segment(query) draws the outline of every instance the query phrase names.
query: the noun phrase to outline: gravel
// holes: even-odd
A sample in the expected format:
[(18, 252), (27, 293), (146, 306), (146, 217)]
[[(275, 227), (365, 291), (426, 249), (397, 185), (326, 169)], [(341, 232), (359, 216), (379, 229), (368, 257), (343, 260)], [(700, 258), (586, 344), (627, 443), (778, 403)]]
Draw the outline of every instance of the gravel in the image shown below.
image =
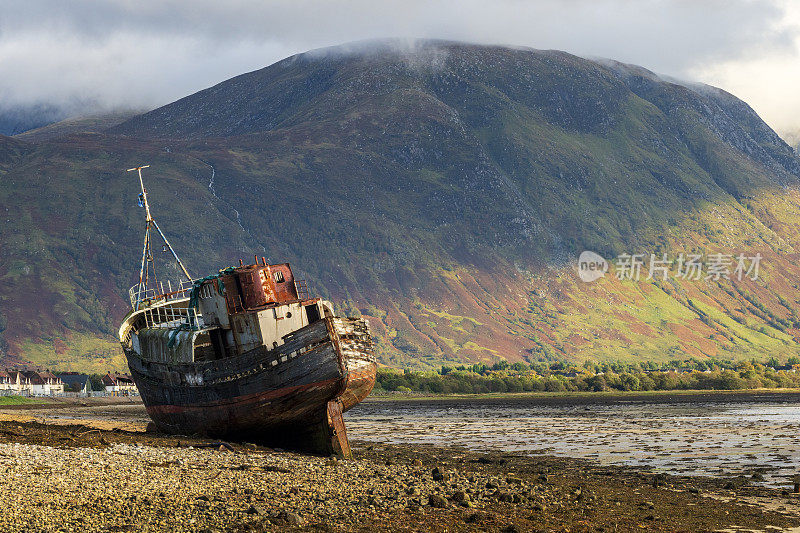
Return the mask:
[(454, 447), (373, 443), (353, 440), (354, 460), (310, 456), (256, 445), (123, 429), (101, 420), (107, 426), (32, 421), (22, 413), (0, 423), (0, 532), (59, 531), (397, 531), (692, 531), (781, 529), (800, 526), (800, 497), (789, 490), (761, 487), (748, 477), (728, 478), (675, 476), (623, 467), (604, 466), (581, 459), (491, 451), (485, 454)]
[[(1, 531), (64, 531), (104, 529), (156, 531), (190, 529), (226, 530), (235, 527), (298, 526), (317, 523), (349, 529), (363, 522), (364, 518), (427, 505), (442, 509), (468, 502), (470, 506), (483, 507), (498, 497), (485, 489), (490, 474), (465, 476), (439, 467), (433, 469), (407, 464), (370, 460), (344, 461), (278, 452), (232, 452), (224, 448), (175, 448), (120, 444), (96, 448), (56, 447), (14, 443), (0, 445), (0, 501), (4, 502), (0, 522)], [(500, 500), (509, 498), (504, 492)]]

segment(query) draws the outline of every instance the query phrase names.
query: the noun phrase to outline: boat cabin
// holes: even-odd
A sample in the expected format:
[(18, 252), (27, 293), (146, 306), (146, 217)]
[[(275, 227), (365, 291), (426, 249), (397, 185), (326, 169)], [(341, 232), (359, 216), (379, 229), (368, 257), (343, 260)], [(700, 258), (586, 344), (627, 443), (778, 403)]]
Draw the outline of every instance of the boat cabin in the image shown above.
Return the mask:
[(263, 262), (221, 270), (217, 275), (207, 277), (192, 289), (187, 308), (163, 306), (147, 310), (132, 329), (131, 345), (137, 353), (148, 353), (152, 360), (167, 362), (190, 362), (213, 361), (244, 354), (253, 350), (268, 351), (284, 344), (284, 337), (304, 327), (334, 315), (332, 304), (319, 298), (309, 298), (304, 281), (296, 280), (288, 263), (270, 265)]
[(232, 269), (222, 270), (218, 276), (206, 280), (200, 287), (197, 299), (198, 309), (206, 328), (215, 328), (196, 337), (194, 360), (211, 360), (244, 353), (264, 345), (268, 350), (283, 344), (283, 337), (326, 316), (333, 316), (333, 307), (317, 298), (309, 299), (303, 282), (296, 280), (288, 263), (269, 265), (264, 261), (260, 264), (245, 265)]
[(226, 306), (230, 314), (298, 300), (301, 298), (289, 263), (274, 265), (258, 264), (242, 266), (220, 277), (224, 285)]

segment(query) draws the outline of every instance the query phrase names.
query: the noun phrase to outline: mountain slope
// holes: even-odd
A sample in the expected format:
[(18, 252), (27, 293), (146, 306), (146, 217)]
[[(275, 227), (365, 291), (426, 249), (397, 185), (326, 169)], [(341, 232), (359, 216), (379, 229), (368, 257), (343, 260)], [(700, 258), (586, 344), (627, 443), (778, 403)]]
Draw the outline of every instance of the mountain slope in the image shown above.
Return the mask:
[[(626, 201), (650, 188), (665, 188), (665, 199), (676, 197), (669, 211), (678, 211), (718, 192), (739, 196), (763, 185), (791, 182), (797, 178), (798, 162), (790, 148), (743, 103), (721, 91), (708, 88), (697, 91), (661, 80), (643, 69), (616, 64), (609, 67), (562, 53), (527, 51), (428, 42), (414, 51), (400, 52), (380, 46), (350, 54), (334, 50), (295, 56), (260, 71), (235, 78), (125, 123), (112, 131), (144, 137), (198, 138), (278, 133), (321, 144), (326, 142), (359, 152), (372, 152), (393, 167), (412, 173), (430, 169), (488, 197), (459, 199), (457, 203), (419, 206), (426, 212), (454, 212), (454, 219), (434, 221), (461, 224), (471, 221), (470, 204), (482, 212), (498, 211), (492, 223), (502, 229), (502, 242), (512, 242), (530, 257), (540, 257), (556, 232), (559, 244), (568, 236), (573, 250), (610, 239), (596, 227), (590, 243), (562, 232), (573, 216), (569, 205), (607, 193), (618, 174), (632, 174), (613, 194)], [(655, 233), (648, 215), (630, 233), (612, 241), (630, 242), (640, 228)], [(599, 176), (596, 155), (606, 157), (611, 153), (614, 167)], [(544, 231), (536, 239), (520, 238), (520, 234), (541, 227)], [(582, 180), (594, 187), (592, 191), (573, 190)], [(273, 142), (273, 136), (251, 140), (253, 145)], [(463, 233), (480, 236), (481, 228), (470, 226)], [(647, 148), (645, 162), (632, 149)], [(585, 152), (583, 160), (575, 161), (575, 152)], [(703, 174), (704, 180), (691, 181), (694, 174)], [(652, 203), (642, 197), (641, 207)], [(708, 174), (726, 177), (723, 182)]]
[(68, 118), (17, 134), (15, 138), (29, 142), (38, 142), (52, 140), (69, 135), (84, 133), (95, 133), (103, 131), (117, 125), (139, 113), (131, 111), (115, 111), (101, 114), (85, 115)]
[[(120, 124), (103, 134), (69, 136), (31, 146), (5, 178), (0, 200), (12, 205), (15, 222), (0, 237), (20, 260), (0, 259), (0, 291), (8, 355), (47, 363), (67, 359), (85, 364), (121, 364), (110, 337), (136, 270), (142, 216), (133, 205), (137, 185), (122, 170), (143, 162), (153, 165), (147, 177), (157, 218), (196, 276), (256, 254), (289, 262), (323, 294), (344, 302), (345, 311), (370, 317), (384, 363), (434, 365), (444, 361), (482, 361), (551, 358), (673, 358), (679, 355), (746, 357), (797, 353), (797, 235), (800, 164), (793, 151), (744, 103), (717, 88), (672, 83), (636, 66), (589, 61), (565, 53), (425, 41), (409, 48), (377, 43), (305, 53), (226, 82)], [(571, 266), (586, 248), (611, 259), (623, 253), (762, 253), (765, 267), (759, 281), (619, 281), (610, 276), (591, 285), (580, 282)]]

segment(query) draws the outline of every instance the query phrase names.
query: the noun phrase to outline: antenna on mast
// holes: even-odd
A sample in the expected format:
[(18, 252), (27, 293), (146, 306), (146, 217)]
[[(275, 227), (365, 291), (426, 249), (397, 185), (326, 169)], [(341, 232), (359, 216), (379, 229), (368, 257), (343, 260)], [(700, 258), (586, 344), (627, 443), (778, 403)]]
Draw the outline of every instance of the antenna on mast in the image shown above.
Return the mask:
[(149, 205), (147, 201), (147, 194), (146, 189), (143, 184), (142, 169), (149, 168), (151, 165), (144, 165), (136, 168), (128, 169), (126, 172), (137, 171), (140, 183), (141, 191), (141, 197), (144, 207), (146, 211), (146, 220), (149, 222), (153, 220), (149, 209)]
[[(149, 207), (146, 188), (144, 187), (142, 175), (142, 169), (149, 168), (150, 165), (144, 165), (126, 170), (128, 172), (137, 171), (140, 183), (141, 192), (140, 195), (140, 205), (145, 208), (146, 218), (146, 226), (140, 272), (139, 285), (140, 293), (144, 293), (147, 288), (150, 268), (148, 263), (153, 260), (151, 252), (151, 227), (155, 229), (161, 237), (166, 248), (170, 251), (180, 267), (187, 280), (191, 282), (192, 278), (176, 253), (152, 216)], [(153, 266), (153, 274), (155, 279), (155, 271)]]

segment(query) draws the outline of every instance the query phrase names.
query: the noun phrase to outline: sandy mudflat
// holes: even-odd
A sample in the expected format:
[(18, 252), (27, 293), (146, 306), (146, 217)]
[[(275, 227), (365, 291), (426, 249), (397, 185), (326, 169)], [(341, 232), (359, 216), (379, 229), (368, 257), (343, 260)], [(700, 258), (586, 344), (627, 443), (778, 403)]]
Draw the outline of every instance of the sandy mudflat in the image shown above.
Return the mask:
[(64, 408), (3, 410), (0, 414), (0, 531), (282, 531), (286, 530), (337, 531), (413, 530), (418, 531), (789, 531), (800, 526), (800, 498), (788, 492), (755, 484), (750, 478), (680, 477), (645, 472), (626, 467), (603, 466), (589, 460), (502, 452), (485, 453), (417, 444), (382, 444), (355, 442), (355, 460), (341, 461), (280, 451), (243, 443), (218, 444), (211, 440), (144, 432), (141, 406), (77, 406)]
[(755, 476), (762, 482), (777, 488), (792, 487), (792, 478), (800, 472), (800, 395), (783, 392), (716, 392), (709, 393), (584, 395), (547, 397), (541, 395), (476, 399), (472, 398), (364, 402), (346, 415), (349, 433), (372, 441), (399, 444), (437, 444), (459, 445), (474, 450), (512, 451), (531, 454), (546, 454), (589, 459), (600, 464), (626, 466), (678, 475), (737, 476)]

